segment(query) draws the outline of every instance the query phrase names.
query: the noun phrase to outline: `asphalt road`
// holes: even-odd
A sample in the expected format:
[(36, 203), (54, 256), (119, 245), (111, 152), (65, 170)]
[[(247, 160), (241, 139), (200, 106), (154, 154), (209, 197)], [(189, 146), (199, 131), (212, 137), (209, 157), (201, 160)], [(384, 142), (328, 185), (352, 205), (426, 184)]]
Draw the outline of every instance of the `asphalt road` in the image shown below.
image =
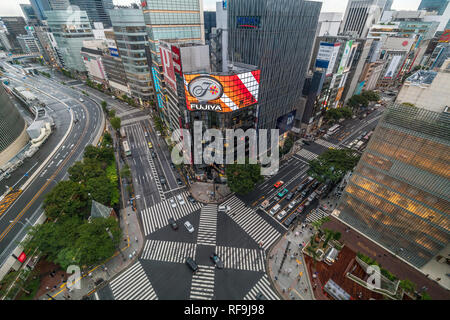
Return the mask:
[[(67, 169), (76, 161), (81, 159), (85, 147), (93, 142), (93, 140), (102, 129), (101, 125), (103, 115), (100, 107), (93, 101), (85, 97), (82, 103), (79, 99), (82, 95), (71, 89), (57, 83), (50, 79), (40, 76), (28, 76), (24, 79), (23, 75), (8, 67), (6, 76), (12, 79), (11, 84), (17, 84), (28, 87), (38, 98), (47, 103), (52, 112), (57, 127), (56, 131), (38, 153), (36, 157), (32, 157), (28, 165), (37, 163), (36, 170), (42, 163), (69, 128), (71, 118), (69, 108), (72, 110), (74, 118), (79, 120), (71, 129), (66, 139), (34, 179), (18, 198), (0, 217), (0, 249), (2, 260), (9, 255), (16, 245), (16, 241), (21, 241), (16, 236), (27, 223), (27, 219), (35, 220), (39, 214), (41, 205), (45, 196), (57, 182), (67, 178)], [(23, 176), (23, 172), (17, 170), (18, 177)], [(35, 172), (28, 172), (30, 176)]]

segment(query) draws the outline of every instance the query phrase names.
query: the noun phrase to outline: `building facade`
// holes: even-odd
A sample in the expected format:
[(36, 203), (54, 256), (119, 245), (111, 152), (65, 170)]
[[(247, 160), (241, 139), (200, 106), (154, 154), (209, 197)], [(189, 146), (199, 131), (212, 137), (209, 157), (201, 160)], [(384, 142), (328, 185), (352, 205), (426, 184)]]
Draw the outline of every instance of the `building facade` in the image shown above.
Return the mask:
[(15, 52), (20, 52), (21, 48), (17, 38), (20, 35), (26, 35), (27, 33), (26, 28), (26, 22), (24, 18), (20, 16), (21, 17), (0, 17), (0, 19), (5, 27), (7, 31), (7, 36), (12, 49), (11, 50)]
[(70, 4), (78, 6), (82, 11), (86, 11), (92, 26), (95, 22), (99, 22), (103, 23), (104, 27), (107, 28), (111, 27), (111, 21), (109, 15), (109, 10), (114, 9), (113, 0), (70, 0)]
[(321, 12), (319, 16), (319, 21), (317, 31), (317, 36), (336, 36), (338, 35), (341, 22), (342, 22), (343, 14), (339, 12)]
[(84, 40), (94, 40), (91, 27), (86, 12), (80, 11), (79, 19), (72, 19), (72, 13), (64, 10), (56, 10), (54, 11), (47, 11), (46, 13), (49, 30), (52, 34), (57, 44), (58, 49), (62, 56), (62, 58), (65, 68), (79, 72), (85, 72), (86, 70), (80, 54)]
[[(261, 75), (258, 105), (258, 129), (276, 129), (279, 121), (285, 116), (296, 110), (302, 96), (302, 91), (314, 40), (321, 6), (318, 2), (292, 0), (269, 1), (265, 0), (234, 0), (228, 2), (228, 27), (229, 43), (228, 56), (231, 64), (240, 63), (259, 66)], [(281, 142), (287, 136), (287, 132), (280, 138)]]
[(129, 9), (125, 8), (110, 10), (109, 12), (113, 28), (115, 40), (123, 65), (132, 97), (142, 106), (147, 105), (149, 100), (153, 100), (155, 96), (151, 79), (150, 66), (146, 52), (147, 36), (144, 18), (141, 10), (137, 9)]
[(419, 5), (418, 10), (424, 10), (428, 12), (435, 12), (439, 15), (442, 15), (448, 6), (450, 2), (449, 0), (422, 0)]
[(30, 4), (20, 4), (21, 9), (25, 17), (28, 24), (29, 25), (34, 26), (39, 24), (39, 20), (37, 15), (34, 10), (32, 5)]
[(371, 25), (377, 22), (381, 17), (386, 7), (387, 0), (349, 0), (340, 29), (340, 34), (350, 35), (354, 37), (365, 38)]
[(333, 213), (337, 218), (397, 255), (417, 268), (421, 268), (448, 246), (450, 239), (450, 186), (449, 182), (450, 172), (448, 164), (450, 160), (450, 115), (444, 106), (439, 112), (397, 104), (388, 107), (384, 112), (345, 190), (338, 206)]

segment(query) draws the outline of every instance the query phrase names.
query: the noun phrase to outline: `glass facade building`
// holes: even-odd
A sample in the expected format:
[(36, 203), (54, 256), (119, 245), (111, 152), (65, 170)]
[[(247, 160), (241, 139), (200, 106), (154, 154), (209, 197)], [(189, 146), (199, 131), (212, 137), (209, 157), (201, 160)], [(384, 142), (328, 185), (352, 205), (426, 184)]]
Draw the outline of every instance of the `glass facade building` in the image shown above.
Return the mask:
[(276, 129), (277, 119), (294, 110), (301, 100), (303, 87), (316, 31), (321, 6), (319, 2), (296, 0), (281, 0), (277, 1), (263, 0), (229, 0), (228, 5), (228, 27), (229, 51), (228, 55), (231, 62), (238, 62), (258, 66), (261, 72), (258, 107), (258, 129)]
[(419, 5), (418, 10), (426, 10), (427, 12), (431, 12), (435, 11), (438, 15), (442, 15), (446, 9), (449, 4), (450, 0), (422, 0), (420, 4)]
[(448, 246), (450, 238), (450, 114), (446, 112), (434, 112), (429, 110), (401, 105), (392, 105), (386, 109), (343, 194), (341, 201), (333, 214), (341, 220), (418, 268), (422, 267), (440, 252)]
[(78, 6), (81, 10), (86, 11), (92, 26), (94, 22), (102, 22), (104, 27), (107, 28), (111, 27), (111, 21), (109, 16), (108, 11), (114, 8), (113, 1), (111, 0), (70, 0), (70, 4)]
[(147, 36), (143, 13), (138, 9), (115, 9), (109, 11), (110, 16), (113, 27), (116, 43), (124, 68), (132, 95), (132, 97), (137, 99), (142, 106), (147, 101), (154, 98), (154, 93), (151, 79), (150, 68), (147, 57), (146, 52)]

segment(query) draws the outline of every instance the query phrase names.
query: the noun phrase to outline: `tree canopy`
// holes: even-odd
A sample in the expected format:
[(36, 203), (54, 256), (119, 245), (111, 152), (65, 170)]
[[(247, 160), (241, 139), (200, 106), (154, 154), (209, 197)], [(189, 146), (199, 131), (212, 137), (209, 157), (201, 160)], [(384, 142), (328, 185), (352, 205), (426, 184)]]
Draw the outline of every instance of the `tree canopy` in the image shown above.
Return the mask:
[(255, 187), (257, 183), (261, 182), (263, 179), (260, 166), (256, 164), (247, 164), (231, 164), (226, 167), (227, 183), (231, 191), (241, 195), (245, 195), (252, 191)]

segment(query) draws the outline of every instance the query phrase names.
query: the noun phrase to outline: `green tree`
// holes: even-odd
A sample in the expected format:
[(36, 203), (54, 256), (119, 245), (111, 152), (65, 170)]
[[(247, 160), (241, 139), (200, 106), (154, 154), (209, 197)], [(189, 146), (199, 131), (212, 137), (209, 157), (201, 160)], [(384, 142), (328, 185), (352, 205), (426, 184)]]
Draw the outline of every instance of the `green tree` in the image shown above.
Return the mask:
[(360, 156), (355, 154), (353, 150), (341, 149), (342, 150), (334, 149), (329, 149), (321, 154), (317, 159), (310, 161), (310, 168), (308, 172), (311, 176), (315, 178), (319, 181), (323, 183), (327, 182), (329, 180), (334, 183), (338, 183), (343, 177), (347, 171), (353, 170), (354, 166), (358, 163)]
[(281, 148), (280, 155), (285, 155), (285, 154), (289, 153), (292, 148), (294, 144), (294, 140), (290, 137), (287, 137), (282, 149)]
[(86, 213), (88, 210), (88, 196), (85, 187), (81, 184), (69, 180), (60, 182), (44, 197), (43, 206), (47, 217), (54, 220), (62, 215), (72, 216), (87, 217)]
[(380, 95), (377, 93), (373, 91), (363, 91), (361, 95), (369, 101), (379, 101), (380, 99)]
[(343, 117), (347, 119), (351, 118), (353, 114), (352, 109), (348, 107), (344, 107), (339, 109), (341, 113), (341, 117)]
[(131, 172), (129, 167), (126, 163), (122, 168), (120, 172), (120, 176), (123, 178), (127, 178), (127, 179), (131, 178)]
[(116, 187), (111, 184), (111, 183), (107, 177), (103, 175), (103, 176), (92, 178), (86, 181), (86, 188), (87, 192), (91, 194), (92, 199), (104, 205), (109, 206), (111, 205), (111, 189)]
[(226, 167), (227, 183), (231, 191), (241, 195), (244, 195), (250, 192), (255, 188), (256, 184), (262, 181), (261, 170), (260, 166), (256, 164), (247, 164), (231, 164)]
[(111, 117), (110, 123), (111, 121), (111, 125), (115, 130), (119, 130), (121, 126), (121, 119), (117, 117), (113, 117), (112, 119)]
[(114, 118), (116, 114), (116, 110), (112, 109), (111, 109), (108, 114), (110, 118)]
[(408, 292), (409, 292), (413, 293), (416, 289), (416, 284), (413, 282), (407, 279), (403, 279), (405, 280), (401, 280), (399, 286), (404, 290)]
[(109, 146), (110, 148), (113, 144), (113, 140), (111, 134), (109, 132), (105, 132), (104, 136), (103, 134), (102, 147), (107, 147)]
[(365, 97), (362, 95), (354, 95), (348, 100), (347, 105), (348, 106), (353, 109), (356, 109), (363, 106), (367, 106), (369, 102), (369, 100)]
[(102, 109), (105, 114), (108, 114), (107, 103), (106, 101), (102, 101), (101, 104)]
[(334, 120), (334, 121), (338, 120), (342, 117), (342, 113), (341, 113), (340, 109), (334, 108), (328, 109), (325, 115), (325, 118), (328, 120)]

